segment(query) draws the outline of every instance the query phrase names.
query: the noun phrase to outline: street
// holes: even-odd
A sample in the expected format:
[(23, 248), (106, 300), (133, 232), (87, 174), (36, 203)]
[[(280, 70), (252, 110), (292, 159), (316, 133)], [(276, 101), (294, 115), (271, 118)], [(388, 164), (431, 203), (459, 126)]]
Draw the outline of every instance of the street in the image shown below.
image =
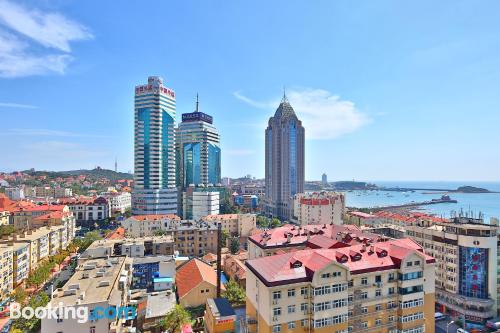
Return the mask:
[(447, 332), (446, 328), (447, 324), (451, 321), (448, 319), (444, 320), (436, 321), (435, 326), (435, 332), (438, 333), (456, 333), (456, 332), (459, 327), (453, 323), (454, 324), (449, 325), (448, 332)]

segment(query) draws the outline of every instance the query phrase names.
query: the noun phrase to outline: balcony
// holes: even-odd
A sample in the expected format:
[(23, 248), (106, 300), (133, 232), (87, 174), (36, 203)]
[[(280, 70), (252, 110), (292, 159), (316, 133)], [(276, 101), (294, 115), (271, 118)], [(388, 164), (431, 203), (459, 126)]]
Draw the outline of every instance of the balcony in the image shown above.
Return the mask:
[(486, 319), (496, 316), (495, 302), (491, 299), (482, 299), (464, 296), (452, 293), (442, 290), (436, 290), (436, 302), (438, 302), (446, 307), (461, 313), (465, 313), (466, 315), (473, 316)]

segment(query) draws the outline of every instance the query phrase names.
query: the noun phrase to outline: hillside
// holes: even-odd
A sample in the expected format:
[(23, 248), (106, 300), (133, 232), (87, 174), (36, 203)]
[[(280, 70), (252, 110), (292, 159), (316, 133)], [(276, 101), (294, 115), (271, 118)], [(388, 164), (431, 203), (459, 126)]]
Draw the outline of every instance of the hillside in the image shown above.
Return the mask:
[(30, 170), (22, 171), (24, 173), (35, 176), (46, 176), (50, 179), (60, 177), (73, 176), (84, 175), (92, 179), (106, 178), (114, 181), (121, 179), (133, 179), (133, 175), (128, 173), (118, 172), (112, 170), (97, 168), (96, 169), (88, 170), (83, 169), (81, 170), (57, 171), (34, 171)]

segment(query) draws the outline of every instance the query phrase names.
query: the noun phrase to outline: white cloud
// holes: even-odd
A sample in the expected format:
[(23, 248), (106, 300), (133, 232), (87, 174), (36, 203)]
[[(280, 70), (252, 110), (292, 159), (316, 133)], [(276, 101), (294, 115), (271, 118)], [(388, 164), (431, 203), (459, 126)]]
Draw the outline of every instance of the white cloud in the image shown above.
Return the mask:
[(38, 108), (37, 106), (25, 104), (16, 103), (6, 102), (0, 102), (0, 108), (19, 108), (30, 109), (34, 109)]
[[(69, 63), (73, 58), (70, 54), (70, 42), (93, 38), (88, 29), (78, 23), (72, 21), (57, 13), (44, 13), (38, 10), (28, 9), (6, 0), (0, 0), (0, 24), (10, 30), (0, 29), (0, 77), (12, 78), (53, 73), (64, 74)], [(60, 52), (48, 52), (35, 47), (39, 44), (47, 48), (53, 48)]]
[[(306, 130), (306, 139), (324, 140), (333, 139), (346, 134), (356, 131), (371, 121), (367, 115), (358, 110), (353, 102), (346, 100), (342, 100), (340, 97), (322, 89), (310, 89), (292, 90), (287, 91), (287, 97)], [(270, 110), (275, 110), (279, 104), (279, 99), (275, 99), (270, 102), (259, 102), (242, 95), (238, 91), (234, 96), (252, 106), (259, 108)]]
[(256, 152), (254, 150), (246, 149), (228, 149), (223, 151), (225, 155), (234, 156), (247, 156), (252, 155)]
[(72, 41), (89, 39), (93, 37), (86, 27), (76, 22), (70, 20), (58, 13), (45, 13), (35, 9), (30, 9), (23, 7), (18, 4), (5, 0), (0, 0), (0, 20), (4, 25), (13, 30), (30, 38), (44, 46), (58, 49), (65, 52), (70, 52), (71, 50), (69, 43)]

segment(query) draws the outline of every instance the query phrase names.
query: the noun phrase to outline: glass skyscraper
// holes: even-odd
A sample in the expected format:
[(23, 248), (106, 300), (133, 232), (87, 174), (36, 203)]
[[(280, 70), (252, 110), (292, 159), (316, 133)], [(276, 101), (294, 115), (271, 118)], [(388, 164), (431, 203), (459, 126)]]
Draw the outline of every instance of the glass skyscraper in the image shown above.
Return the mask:
[(305, 139), (304, 128), (301, 122), (297, 117), (292, 107), (284, 95), (282, 100), (273, 117), (269, 119), (268, 126), (265, 133), (265, 180), (266, 192), (264, 206), (266, 214), (277, 217), (283, 220), (290, 220), (293, 207), (292, 201), (295, 194), (304, 192), (304, 149)]
[(215, 185), (221, 183), (221, 157), (220, 138), (217, 130), (213, 124), (213, 118), (209, 115), (199, 111), (199, 104), (197, 99), (195, 112), (182, 114), (182, 121), (178, 126), (176, 138), (177, 150), (177, 186), (185, 189), (191, 185)]
[(176, 109), (175, 94), (173, 90), (164, 86), (162, 78), (154, 76), (148, 78), (148, 84), (135, 87), (135, 108), (134, 161), (134, 187), (132, 195), (132, 211), (134, 215), (151, 214), (177, 214), (177, 193), (175, 180), (176, 172), (175, 149), (175, 125)]

